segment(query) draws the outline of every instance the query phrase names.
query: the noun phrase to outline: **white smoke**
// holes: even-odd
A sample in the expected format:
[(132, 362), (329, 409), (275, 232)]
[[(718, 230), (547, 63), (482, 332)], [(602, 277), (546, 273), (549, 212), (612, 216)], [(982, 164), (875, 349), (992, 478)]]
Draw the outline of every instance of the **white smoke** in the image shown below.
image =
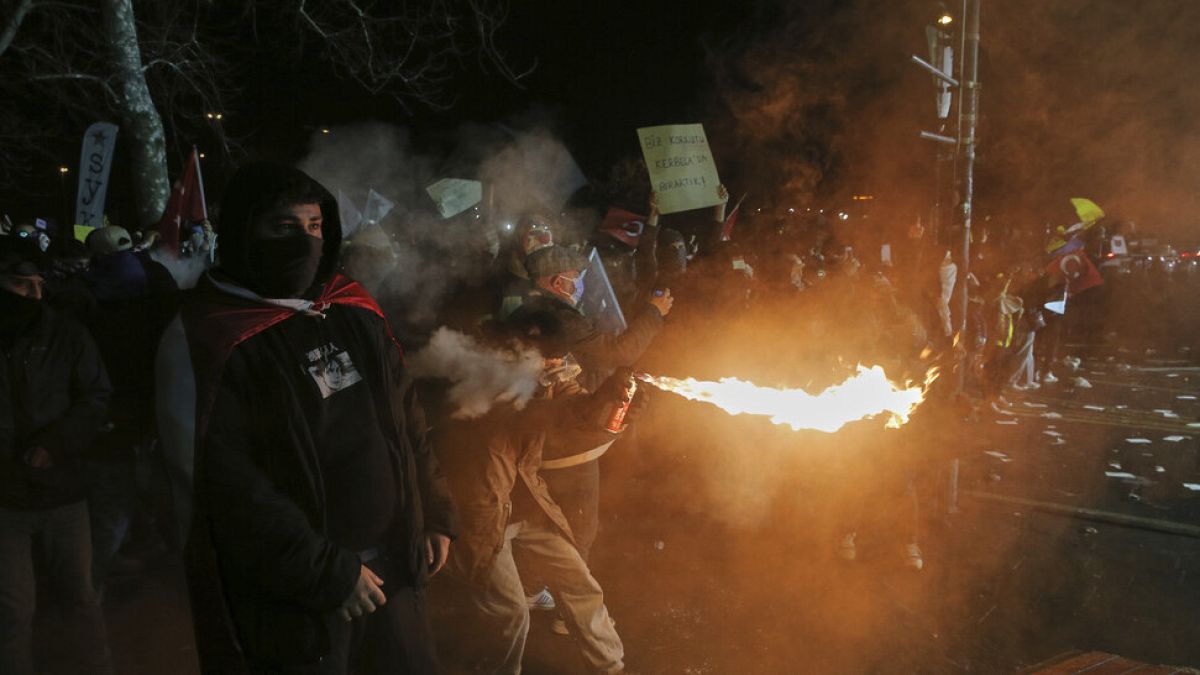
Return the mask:
[[(397, 263), (393, 272), (376, 287), (370, 289), (391, 311), (398, 311), (402, 320), (423, 330), (434, 327), (443, 304), (458, 289), (482, 284), (493, 270), (497, 236), (507, 234), (516, 218), (527, 210), (557, 210), (585, 180), (566, 147), (548, 130), (548, 121), (541, 115), (521, 120), (520, 131), (500, 125), (465, 125), (456, 132), (453, 149), (441, 156), (417, 152), (406, 130), (383, 123), (367, 123), (318, 131), (311, 140), (310, 153), (298, 166), (336, 194), (340, 191), (356, 204), (363, 204), (370, 188), (396, 204), (394, 209), (381, 225), (396, 244)], [(440, 218), (424, 187), (441, 178), (459, 178), (483, 181), (485, 198), (478, 208), (448, 220)]]
[(490, 348), (463, 333), (443, 327), (435, 331), (427, 345), (408, 359), (408, 365), (416, 378), (442, 378), (452, 383), (447, 396), (456, 409), (451, 416), (456, 419), (472, 419), (484, 415), (496, 404), (509, 403), (518, 409), (522, 409), (539, 388), (539, 377), (543, 369), (543, 357), (534, 350), (506, 350)]

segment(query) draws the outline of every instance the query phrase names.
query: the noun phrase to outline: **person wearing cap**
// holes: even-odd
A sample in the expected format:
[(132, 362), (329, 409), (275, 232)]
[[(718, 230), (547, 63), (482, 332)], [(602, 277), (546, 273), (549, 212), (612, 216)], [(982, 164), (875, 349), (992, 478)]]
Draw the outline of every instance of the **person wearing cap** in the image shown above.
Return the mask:
[(96, 342), (114, 387), (106, 427), (83, 457), (87, 465), (89, 503), (93, 544), (93, 578), (98, 588), (103, 590), (110, 567), (115, 560), (124, 569), (137, 570), (142, 562), (117, 555), (130, 533), (138, 501), (136, 471), (139, 458), (144, 465), (154, 453), (156, 433), (153, 416), (146, 413), (154, 407), (154, 350), (177, 306), (178, 286), (165, 267), (144, 253), (134, 252), (132, 237), (123, 227), (107, 225), (91, 231), (84, 242), (92, 258), (86, 270), (66, 281), (83, 287), (86, 300), (80, 316)]
[(334, 675), (349, 673), (435, 673), (438, 668), (424, 592), (430, 576), (441, 570), (458, 529), (457, 512), (428, 439), (428, 427), (400, 349), (377, 303), (360, 284), (336, 272), (342, 231), (335, 198), (307, 174), (287, 166), (259, 162), (241, 167), (226, 186), (221, 212), (222, 247), (219, 266), (204, 276), (159, 345), (159, 420), (186, 538), (185, 558), (200, 667), (203, 673), (296, 673)]
[(536, 350), (544, 360), (535, 396), (520, 410), (509, 403), (499, 404), (481, 417), (448, 425), (438, 444), (455, 498), (462, 507), (464, 537), (456, 545), (449, 566), (453, 576), (466, 582), (474, 630), (464, 631), (464, 644), (460, 652), (472, 672), (519, 673), (530, 626), (530, 610), (522, 580), (532, 568), (540, 572), (539, 578), (558, 596), (558, 607), (591, 673), (623, 673), (624, 649), (604, 602), (604, 593), (575, 545), (571, 525), (552, 497), (541, 472), (543, 442), (549, 429), (576, 428), (601, 430), (608, 410), (625, 396), (626, 371), (617, 372), (589, 396), (575, 381), (580, 369), (571, 359), (561, 335), (561, 323), (554, 314), (522, 312), (504, 325), (503, 335), (523, 350)]
[[(630, 368), (644, 354), (661, 328), (674, 303), (669, 290), (651, 297), (645, 305), (631, 312), (628, 327), (623, 333), (614, 336), (600, 330), (578, 307), (586, 282), (587, 259), (570, 249), (555, 245), (540, 249), (529, 256), (528, 265), (535, 287), (519, 310), (510, 319), (521, 322), (524, 314), (544, 313), (558, 318), (569, 351), (583, 368), (579, 380), (585, 390), (592, 391), (618, 368)], [(598, 460), (615, 441), (607, 432), (588, 433), (549, 433), (543, 451), (543, 472), (555, 500), (563, 510), (573, 530), (575, 542), (586, 562), (598, 530), (599, 470)]]
[(55, 639), (76, 662), (74, 673), (112, 673), (102, 610), (91, 577), (91, 542), (80, 456), (104, 421), (111, 390), (106, 372), (94, 342), (82, 326), (42, 304), (44, 258), (35, 241), (0, 236), (0, 444), (0, 580), (0, 672), (9, 675), (33, 674), (32, 631), (36, 601), (35, 556), (45, 562), (45, 585), (62, 606), (65, 624), (54, 631)]

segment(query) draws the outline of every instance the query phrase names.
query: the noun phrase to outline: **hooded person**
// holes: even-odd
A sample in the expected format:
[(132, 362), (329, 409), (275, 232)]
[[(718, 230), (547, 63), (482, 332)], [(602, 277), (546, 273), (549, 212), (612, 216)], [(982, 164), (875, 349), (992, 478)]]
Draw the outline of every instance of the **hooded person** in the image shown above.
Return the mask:
[(181, 526), (200, 666), (204, 673), (429, 673), (438, 670), (422, 589), (445, 562), (458, 517), (427, 437), (427, 426), (399, 348), (378, 306), (361, 285), (336, 272), (342, 234), (335, 198), (305, 173), (280, 165), (260, 163), (241, 167), (228, 184), (221, 212), (222, 247), (218, 266), (203, 277), (164, 336), (158, 352), (159, 416)]
[[(0, 236), (0, 438), (0, 583), (0, 672), (10, 675), (33, 675), (32, 636), (38, 586), (45, 585), (62, 604), (62, 622), (51, 630), (55, 641), (74, 661), (71, 673), (112, 673), (106, 641), (103, 613), (91, 579), (91, 547), (84, 477), (80, 457), (104, 422), (111, 388), (96, 345), (81, 325), (46, 306), (42, 299), (44, 257), (34, 240)], [(44, 562), (35, 575), (35, 558)]]

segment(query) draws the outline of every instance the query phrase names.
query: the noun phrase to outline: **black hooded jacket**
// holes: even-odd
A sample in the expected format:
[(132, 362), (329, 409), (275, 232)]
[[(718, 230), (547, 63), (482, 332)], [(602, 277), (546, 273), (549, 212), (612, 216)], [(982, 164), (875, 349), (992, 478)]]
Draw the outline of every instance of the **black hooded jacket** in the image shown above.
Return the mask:
[[(331, 286), (348, 287), (366, 301), (282, 309), (246, 290), (259, 284), (250, 261), (251, 225), (298, 182), (311, 181), (304, 173), (282, 166), (259, 164), (245, 167), (232, 179), (222, 208), (220, 267), (202, 282), (181, 311), (196, 384), (195, 506), (187, 557), (198, 649), (203, 672), (226, 673), (315, 662), (329, 651), (325, 618), (348, 597), (358, 577), (361, 551), (369, 546), (393, 560), (397, 577), (386, 580), (385, 592), (425, 584), (428, 572), (423, 554), (426, 533), (457, 534), (457, 514), (426, 435), (427, 426), (402, 357), (383, 318), (365, 305), (375, 306), (358, 285), (334, 274), (341, 233), (335, 199), (323, 191), (323, 257), (311, 297), (326, 297)], [(339, 525), (338, 514), (347, 511), (371, 514), (374, 527), (352, 532)], [(336, 475), (348, 464), (358, 467), (356, 475), (372, 474), (356, 493)], [(275, 317), (257, 325), (244, 319), (248, 315)], [(225, 354), (212, 351), (218, 344), (231, 346)], [(365, 497), (370, 503), (345, 505)]]

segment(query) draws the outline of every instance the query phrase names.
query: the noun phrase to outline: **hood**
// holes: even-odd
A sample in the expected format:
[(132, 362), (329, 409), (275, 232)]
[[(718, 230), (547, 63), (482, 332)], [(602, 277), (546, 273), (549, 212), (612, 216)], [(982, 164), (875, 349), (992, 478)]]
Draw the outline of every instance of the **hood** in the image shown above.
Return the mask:
[(141, 297), (146, 294), (148, 281), (146, 271), (141, 261), (133, 251), (122, 251), (96, 258), (92, 262), (88, 271), (82, 275), (98, 299), (102, 301), (121, 300)]
[(320, 284), (329, 280), (337, 268), (342, 236), (342, 228), (336, 199), (326, 188), (302, 171), (282, 164), (259, 162), (241, 166), (227, 184), (221, 204), (219, 227), (221, 235), (218, 268), (221, 272), (245, 286), (253, 288), (257, 286), (257, 271), (250, 265), (251, 226), (263, 213), (277, 205), (285, 194), (297, 192), (316, 192), (321, 195), (320, 204), (323, 218), (322, 231), (323, 240), (322, 257), (315, 281)]

